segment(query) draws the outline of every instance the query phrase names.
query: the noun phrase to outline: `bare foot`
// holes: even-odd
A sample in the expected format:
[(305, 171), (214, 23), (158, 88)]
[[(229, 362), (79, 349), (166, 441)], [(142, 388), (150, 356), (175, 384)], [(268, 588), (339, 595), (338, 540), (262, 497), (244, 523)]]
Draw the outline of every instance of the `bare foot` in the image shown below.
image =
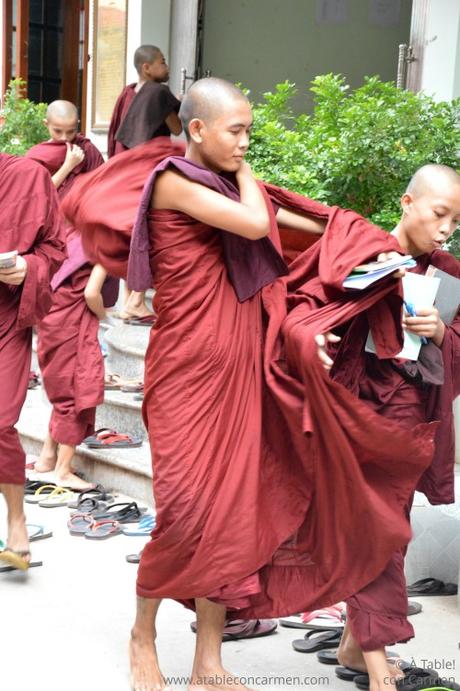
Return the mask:
[(137, 637), (133, 629), (131, 634), (131, 638), (129, 647), (132, 691), (166, 691), (169, 689), (160, 670), (155, 646), (152, 638)]
[(15, 520), (11, 520), (8, 525), (8, 529), (7, 548), (15, 552), (24, 553), (24, 558), (26, 561), (30, 561), (29, 545), (29, 540), (26, 525), (26, 518), (24, 513), (21, 517)]
[(138, 307), (130, 307), (126, 306), (120, 313), (120, 318), (123, 319), (137, 318), (141, 318), (153, 315), (153, 312), (149, 311), (145, 305)]
[(216, 688), (220, 691), (235, 691), (236, 688), (239, 691), (251, 691), (248, 687), (244, 685), (240, 679), (220, 666), (219, 668), (204, 670), (194, 670), (192, 674), (192, 680), (189, 686), (189, 691), (215, 691)]
[(96, 486), (92, 483), (89, 483), (71, 472), (60, 474), (56, 473), (56, 481), (59, 486), (67, 488), (80, 492), (86, 491), (92, 489)]
[(340, 665), (365, 673), (367, 673), (367, 667), (364, 658), (360, 649), (353, 645), (349, 645), (341, 643), (337, 652), (337, 657)]
[(57, 450), (55, 449), (54, 451), (46, 449), (43, 447), (39, 457), (35, 462), (33, 470), (39, 473), (44, 473), (53, 471), (55, 469), (57, 460)]

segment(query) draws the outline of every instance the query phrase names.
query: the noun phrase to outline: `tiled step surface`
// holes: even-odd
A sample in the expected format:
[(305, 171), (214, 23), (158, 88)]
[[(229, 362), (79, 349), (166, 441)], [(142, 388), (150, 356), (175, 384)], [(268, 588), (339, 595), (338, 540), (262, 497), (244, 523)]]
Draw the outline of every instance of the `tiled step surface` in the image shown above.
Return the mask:
[[(84, 445), (78, 446), (75, 456), (75, 467), (83, 471), (91, 481), (102, 483), (105, 487), (131, 495), (151, 505), (153, 501), (152, 492), (152, 469), (150, 447), (145, 440), (141, 447), (137, 448), (97, 450), (89, 449)], [(17, 426), (25, 452), (33, 455), (39, 453), (47, 433), (50, 411), (50, 407), (44, 395), (43, 389), (40, 387), (29, 392)], [(147, 438), (144, 431), (143, 437)]]

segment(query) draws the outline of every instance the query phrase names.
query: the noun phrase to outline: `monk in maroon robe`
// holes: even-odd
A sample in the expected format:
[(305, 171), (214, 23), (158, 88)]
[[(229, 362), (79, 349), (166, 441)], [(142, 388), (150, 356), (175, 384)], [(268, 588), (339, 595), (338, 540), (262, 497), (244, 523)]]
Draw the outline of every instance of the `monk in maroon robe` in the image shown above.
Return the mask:
[(4, 495), (8, 510), (8, 528), (7, 547), (0, 555), (0, 561), (26, 570), (30, 559), (23, 504), (25, 473), (25, 456), (15, 426), (27, 393), (32, 347), (32, 326), (45, 315), (51, 305), (50, 279), (65, 257), (64, 229), (58, 209), (58, 199), (48, 173), (34, 162), (0, 153), (0, 253), (18, 251), (11, 268), (0, 268), (0, 369), (2, 385), (0, 395), (0, 492)]
[[(47, 437), (35, 467), (38, 472), (56, 471), (56, 480), (61, 485), (82, 491), (93, 486), (74, 474), (71, 469), (75, 448), (83, 439), (94, 431), (96, 407), (104, 401), (104, 368), (102, 355), (98, 340), (99, 319), (106, 313), (100, 297), (107, 273), (101, 266), (93, 267), (83, 251), (80, 234), (76, 228), (69, 224), (66, 226), (68, 258), (53, 279), (53, 305), (38, 327), (38, 357), (45, 389), (53, 408)], [(37, 161), (48, 170), (61, 200), (66, 196), (79, 176), (99, 167), (104, 161), (98, 149), (78, 132), (78, 113), (74, 105), (66, 101), (55, 101), (49, 105), (46, 122), (51, 136), (50, 140), (32, 147), (27, 156)], [(87, 304), (88, 291), (96, 295), (96, 302), (92, 307)]]
[[(128, 285), (138, 291), (156, 285), (155, 306), (158, 316), (146, 355), (144, 417), (149, 433), (155, 470), (154, 489), (158, 523), (151, 542), (143, 549), (137, 584), (138, 608), (131, 643), (133, 687), (149, 691), (165, 686), (155, 651), (155, 618), (162, 597), (172, 597), (197, 610), (198, 634), (192, 680), (204, 688), (234, 689), (235, 680), (222, 667), (220, 649), (224, 619), (276, 616), (333, 603), (356, 592), (380, 575), (392, 554), (406, 544), (411, 534), (403, 510), (413, 488), (413, 478), (429, 465), (433, 450), (431, 426), (423, 425), (413, 434), (381, 418), (344, 387), (331, 379), (320, 362), (315, 337), (366, 311), (383, 328), (376, 336), (377, 351), (393, 357), (401, 348), (401, 287), (393, 277), (353, 301), (341, 285), (355, 265), (385, 252), (401, 250), (396, 240), (350, 211), (330, 209), (298, 195), (256, 183), (244, 159), (252, 123), (251, 107), (241, 92), (223, 80), (205, 79), (193, 84), (180, 111), (189, 142), (185, 159), (175, 156), (157, 166), (144, 188), (131, 241)], [(77, 189), (65, 203), (65, 214), (78, 218), (85, 244), (102, 264), (126, 270), (126, 232), (101, 203), (112, 180), (112, 198), (123, 195), (124, 184), (136, 185), (138, 163), (133, 153), (125, 152), (121, 175), (92, 174), (99, 184)], [(276, 225), (324, 235), (312, 248), (296, 259), (288, 282)], [(388, 486), (381, 483), (383, 473), (389, 478)]]
[[(134, 65), (139, 76), (137, 83), (130, 84), (125, 87), (116, 102), (109, 127), (108, 140), (108, 158), (158, 137), (169, 137), (171, 133), (177, 135), (181, 133), (182, 127), (178, 114), (180, 102), (172, 93), (165, 82), (169, 79), (169, 68), (160, 49), (152, 45), (142, 45), (134, 52)], [(123, 319), (140, 320), (151, 324), (154, 317), (146, 305), (144, 293), (126, 291), (124, 307), (120, 315)]]
[[(403, 428), (414, 431), (420, 423), (438, 421), (433, 461), (421, 478), (414, 474), (414, 487), (425, 493), (431, 504), (446, 504), (454, 502), (454, 463), (455, 445), (452, 403), (460, 391), (460, 316), (447, 326), (443, 323), (435, 307), (428, 306), (413, 317), (406, 316), (403, 323), (410, 332), (430, 340), (422, 348), (417, 362), (379, 358), (363, 351), (369, 328), (362, 316), (350, 325), (337, 354), (332, 372), (335, 379), (354, 391), (366, 404), (383, 417), (396, 421)], [(348, 600), (347, 624), (339, 652), (340, 663), (355, 669), (368, 670), (371, 676), (371, 690), (387, 688), (379, 677), (379, 670), (385, 670), (385, 647), (412, 638), (415, 632), (407, 619), (407, 594), (404, 573), (404, 550), (399, 550), (393, 555), (385, 569), (378, 578)], [(393, 232), (404, 252), (416, 258), (417, 265), (412, 271), (424, 275), (431, 265), (460, 279), (460, 261), (441, 249), (460, 222), (460, 175), (450, 168), (440, 165), (426, 165), (416, 172), (401, 200), (403, 212), (400, 222)], [(408, 515), (413, 501), (411, 495), (406, 508)]]

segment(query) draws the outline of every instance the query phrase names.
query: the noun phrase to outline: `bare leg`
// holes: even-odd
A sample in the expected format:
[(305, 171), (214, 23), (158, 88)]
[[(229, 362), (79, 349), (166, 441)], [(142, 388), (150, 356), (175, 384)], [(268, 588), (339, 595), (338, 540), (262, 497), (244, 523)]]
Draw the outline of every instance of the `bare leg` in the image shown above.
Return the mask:
[(226, 608), (207, 599), (201, 598), (195, 600), (197, 617), (197, 634), (195, 655), (192, 673), (192, 682), (190, 688), (203, 691), (217, 688), (221, 691), (234, 691), (235, 687), (242, 690), (247, 688), (233, 675), (224, 669), (222, 664), (221, 655), (222, 635), (226, 617)]
[(38, 459), (34, 466), (34, 470), (37, 472), (49, 472), (55, 470), (57, 459), (57, 443), (51, 436), (49, 432), (48, 432)]
[[(26, 525), (26, 518), (24, 512), (24, 487), (21, 485), (5, 484), (0, 484), (0, 491), (4, 496), (7, 505), (8, 515), (7, 514), (8, 530), (7, 545), (9, 549), (19, 552), (27, 552), (29, 549), (29, 543)], [(30, 559), (30, 555), (24, 557), (28, 562)]]
[(152, 313), (147, 307), (145, 303), (145, 292), (141, 292), (131, 291), (128, 298), (126, 300), (121, 314), (122, 318), (135, 317), (143, 317), (151, 315)]
[(385, 649), (383, 649), (363, 653), (370, 679), (370, 691), (386, 691), (390, 688), (395, 688), (395, 679), (405, 677), (397, 665), (389, 665), (387, 661)]
[(156, 617), (161, 600), (155, 599), (137, 598), (137, 604), (136, 619), (131, 632), (130, 647), (131, 691), (159, 691), (167, 688), (162, 674), (160, 670), (155, 646), (156, 636)]
[(340, 644), (338, 649), (337, 656), (340, 664), (349, 668), (364, 672), (367, 672), (366, 663), (361, 649), (353, 637), (348, 624), (345, 625)]
[(73, 473), (72, 470), (71, 465), (75, 451), (75, 447), (70, 445), (60, 444), (59, 447), (56, 468), (56, 481), (62, 486), (71, 488), (81, 492), (93, 488), (94, 484), (86, 482)]
[(371, 683), (370, 691), (380, 691), (387, 690), (394, 687), (394, 678), (396, 678), (404, 676), (397, 665), (397, 659), (391, 662), (386, 657), (386, 652), (384, 648), (375, 651), (365, 652), (359, 647), (350, 630), (346, 623), (338, 651), (338, 657), (340, 664), (359, 671), (366, 672), (369, 674)]

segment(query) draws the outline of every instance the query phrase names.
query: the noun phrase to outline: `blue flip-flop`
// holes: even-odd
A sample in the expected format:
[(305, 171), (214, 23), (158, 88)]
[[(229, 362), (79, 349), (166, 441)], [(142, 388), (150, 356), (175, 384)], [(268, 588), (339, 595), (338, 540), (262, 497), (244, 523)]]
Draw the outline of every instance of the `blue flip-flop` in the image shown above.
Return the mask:
[(124, 535), (131, 536), (148, 536), (152, 531), (155, 527), (156, 523), (156, 519), (154, 515), (148, 514), (141, 518), (136, 526), (132, 528), (124, 528), (122, 531)]
[(27, 523), (26, 526), (28, 532), (29, 542), (37, 541), (51, 537), (53, 534), (51, 530), (47, 530), (43, 525)]

